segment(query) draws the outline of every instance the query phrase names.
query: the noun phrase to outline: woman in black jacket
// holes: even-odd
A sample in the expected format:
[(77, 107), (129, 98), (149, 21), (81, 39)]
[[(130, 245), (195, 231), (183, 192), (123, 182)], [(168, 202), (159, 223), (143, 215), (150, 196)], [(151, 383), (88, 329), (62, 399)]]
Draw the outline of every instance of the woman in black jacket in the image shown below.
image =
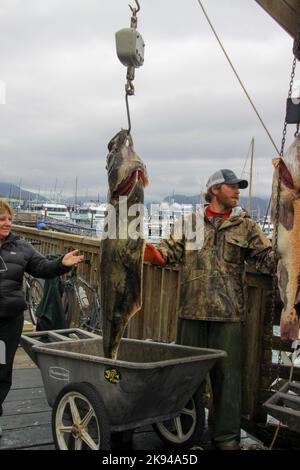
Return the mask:
[[(13, 362), (23, 328), (24, 312), (26, 305), (22, 288), (23, 284), (23, 276), (25, 271), (34, 277), (43, 278), (52, 278), (66, 273), (70, 267), (79, 263), (83, 260), (83, 256), (79, 256), (77, 249), (56, 260), (50, 261), (36, 251), (30, 243), (20, 239), (15, 235), (11, 233), (12, 219), (13, 212), (11, 208), (4, 200), (0, 199), (0, 345), (1, 349), (0, 359), (0, 417), (2, 414), (2, 404), (8, 393), (11, 386)], [(0, 422), (0, 438), (2, 433)], [(1, 363), (3, 360), (5, 356), (5, 364)]]

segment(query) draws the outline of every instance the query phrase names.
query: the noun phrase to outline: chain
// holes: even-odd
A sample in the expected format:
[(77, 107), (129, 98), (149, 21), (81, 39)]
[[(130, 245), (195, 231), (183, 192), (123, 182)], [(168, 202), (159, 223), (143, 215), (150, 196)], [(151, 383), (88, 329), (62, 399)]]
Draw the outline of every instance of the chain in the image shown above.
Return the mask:
[[(272, 294), (271, 317), (271, 325), (272, 329), (271, 334), (271, 354), (272, 356), (273, 344), (273, 329), (275, 313), (276, 305), (277, 283), (277, 276), (276, 276), (278, 260), (279, 260), (278, 251), (278, 230), (280, 210), (280, 203), (281, 181), (280, 171), (278, 171), (278, 181), (276, 199), (275, 211), (273, 247), (274, 255), (274, 263), (272, 273)], [(292, 94), (297, 60), (294, 55), (292, 66), (291, 76), (289, 85), (288, 98), (291, 98)], [(281, 146), (280, 157), (283, 157), (286, 139), (287, 129), (287, 122), (285, 118), (285, 120), (283, 128), (283, 132)], [(279, 381), (281, 352), (279, 352), (277, 366), (277, 375), (276, 384)], [(270, 364), (270, 369), (269, 373), (270, 377), (270, 387), (272, 383), (272, 358)]]
[[(125, 86), (126, 95), (129, 96), (134, 95), (134, 88), (133, 81), (135, 77), (135, 68), (133, 67), (128, 67), (127, 70), (127, 82)], [(131, 23), (130, 27), (133, 29), (137, 29), (137, 12), (138, 12), (140, 8), (138, 3), (137, 1), (138, 7), (139, 8), (133, 8), (130, 4), (129, 6), (132, 11)]]
[[(293, 89), (293, 86), (295, 74), (297, 59), (298, 58), (294, 57), (292, 67), (291, 77), (289, 87), (288, 98), (291, 98)], [(285, 119), (283, 131), (283, 136), (281, 146), (280, 156), (283, 156), (286, 138), (287, 128), (287, 122)]]
[[(278, 168), (278, 181), (276, 199), (275, 219), (274, 224), (274, 241), (273, 245), (274, 257), (274, 263), (272, 271), (272, 295), (271, 318), (271, 336), (270, 347), (271, 355), (269, 365), (269, 378), (270, 382), (269, 387), (271, 390), (272, 386), (272, 376), (273, 354), (273, 331), (275, 312), (276, 305), (277, 283), (277, 265), (279, 260), (278, 251), (278, 228), (279, 224), (280, 204), (280, 197), (281, 183), (280, 168)], [(285, 119), (283, 134), (280, 157), (283, 157), (286, 135), (287, 124)], [(279, 350), (278, 355), (277, 366), (277, 370), (276, 385), (278, 384), (280, 376), (281, 354), (281, 350)], [(276, 440), (280, 429), (281, 423), (279, 422), (277, 426), (269, 449), (272, 449)]]
[(293, 50), (294, 55), (299, 61), (300, 59), (300, 22), (299, 20), (298, 31), (297, 29), (297, 34), (294, 41)]
[[(273, 340), (273, 329), (275, 313), (276, 306), (277, 284), (277, 275), (276, 277), (277, 270), (277, 266), (279, 258), (278, 253), (278, 231), (280, 208), (280, 200), (281, 180), (280, 171), (278, 171), (278, 181), (276, 199), (275, 213), (274, 228), (273, 248), (274, 254), (274, 262), (272, 272), (272, 294), (271, 317), (271, 340), (270, 344), (271, 354), (269, 373), (270, 379), (270, 388), (272, 383), (272, 362)], [(277, 377), (276, 384), (279, 380), (280, 364), (280, 354), (278, 355), (277, 372)], [(282, 156), (283, 154), (285, 133), (283, 137), (282, 150)], [(286, 130), (286, 124), (285, 127)]]
[[(273, 341), (273, 329), (276, 305), (277, 283), (277, 265), (279, 260), (278, 249), (278, 232), (280, 209), (281, 182), (280, 167), (281, 162), (279, 160), (278, 180), (275, 211), (273, 247), (274, 255), (274, 263), (272, 271), (272, 295), (271, 318), (271, 339), (270, 343), (271, 353), (271, 357), (269, 371), (269, 375), (270, 383), (269, 387), (271, 390), (272, 382), (272, 363)], [(299, 24), (298, 30), (294, 45), (294, 56), (292, 66), (291, 76), (289, 85), (288, 98), (291, 98), (292, 94), (297, 61), (296, 52), (296, 44), (299, 44), (300, 34), (300, 22)], [(283, 129), (280, 156), (282, 158), (284, 154), (287, 130), (287, 122), (285, 118)], [(282, 356), (282, 350), (280, 349), (278, 353), (276, 385), (278, 384), (280, 377), (280, 372)], [(272, 442), (269, 449), (272, 449), (278, 435), (281, 426), (281, 422), (279, 422), (275, 431)], [(291, 380), (292, 373), (291, 371), (289, 380)], [(299, 126), (298, 124), (296, 134), (299, 130)]]
[[(128, 67), (127, 70), (127, 75), (126, 77), (127, 81), (125, 85), (125, 96), (126, 108), (128, 123), (128, 134), (130, 134), (131, 130), (131, 122), (129, 106), (128, 97), (134, 95), (135, 90), (134, 88), (133, 81), (135, 77), (135, 68), (133, 67)], [(138, 28), (137, 27), (137, 13), (140, 9), (140, 6), (138, 1), (136, 1), (137, 7), (138, 8), (133, 8), (130, 4), (129, 6), (132, 12), (131, 21), (130, 27), (134, 29)]]

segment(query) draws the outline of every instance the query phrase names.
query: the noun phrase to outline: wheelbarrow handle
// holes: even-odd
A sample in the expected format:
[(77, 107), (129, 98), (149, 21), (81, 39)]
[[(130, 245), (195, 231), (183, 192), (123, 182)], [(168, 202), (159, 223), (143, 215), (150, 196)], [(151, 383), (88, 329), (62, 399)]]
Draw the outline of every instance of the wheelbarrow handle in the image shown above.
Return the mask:
[(36, 350), (35, 346), (44, 346), (46, 341), (52, 343), (63, 342), (78, 341), (82, 340), (99, 338), (99, 336), (87, 331), (76, 328), (71, 329), (56, 330), (27, 333), (22, 335), (20, 341), (21, 345), (26, 352), (37, 365), (37, 357)]

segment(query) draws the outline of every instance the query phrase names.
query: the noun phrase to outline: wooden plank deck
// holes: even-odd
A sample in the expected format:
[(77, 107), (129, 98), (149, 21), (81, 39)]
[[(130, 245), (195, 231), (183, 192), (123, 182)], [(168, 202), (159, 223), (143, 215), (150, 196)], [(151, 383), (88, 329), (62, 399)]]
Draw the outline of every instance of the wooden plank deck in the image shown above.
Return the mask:
[[(3, 415), (2, 419), (3, 429), (3, 435), (0, 441), (0, 450), (54, 450), (51, 426), (51, 409), (47, 402), (40, 372), (36, 367), (30, 368), (15, 368), (13, 372), (13, 385), (3, 405)], [(154, 450), (163, 449), (163, 444), (153, 431), (151, 427), (146, 427), (135, 431), (132, 442), (129, 448), (126, 444), (126, 449), (139, 450)], [(125, 444), (115, 441), (112, 448), (124, 449)], [(24, 359), (20, 360), (22, 355), (19, 351), (16, 361), (17, 367)]]
[(40, 373), (37, 368), (27, 369), (14, 369), (13, 376), (13, 386), (3, 406), (3, 415), (2, 419), (3, 427), (3, 435), (0, 441), (0, 450), (7, 449), (26, 449), (35, 447), (46, 446), (50, 448), (54, 448), (50, 423), (51, 419), (51, 410), (47, 403)]

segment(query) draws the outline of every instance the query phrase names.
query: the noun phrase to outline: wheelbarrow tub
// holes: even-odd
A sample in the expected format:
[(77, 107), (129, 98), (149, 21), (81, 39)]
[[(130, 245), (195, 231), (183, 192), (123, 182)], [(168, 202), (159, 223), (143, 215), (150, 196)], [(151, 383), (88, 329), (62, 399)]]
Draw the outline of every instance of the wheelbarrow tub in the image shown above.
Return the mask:
[[(76, 329), (22, 335), (21, 344), (40, 368), (48, 402), (51, 407), (60, 391), (66, 384), (84, 382), (89, 383), (97, 390), (103, 401), (109, 417), (111, 429), (117, 431), (134, 428), (152, 423), (157, 423), (178, 415), (187, 402), (195, 393), (216, 361), (225, 357), (226, 353), (220, 350), (198, 348), (171, 344), (129, 339), (122, 339), (117, 360), (104, 358), (102, 337)], [(47, 336), (49, 343), (41, 343)], [(74, 334), (79, 338), (74, 340)]]

